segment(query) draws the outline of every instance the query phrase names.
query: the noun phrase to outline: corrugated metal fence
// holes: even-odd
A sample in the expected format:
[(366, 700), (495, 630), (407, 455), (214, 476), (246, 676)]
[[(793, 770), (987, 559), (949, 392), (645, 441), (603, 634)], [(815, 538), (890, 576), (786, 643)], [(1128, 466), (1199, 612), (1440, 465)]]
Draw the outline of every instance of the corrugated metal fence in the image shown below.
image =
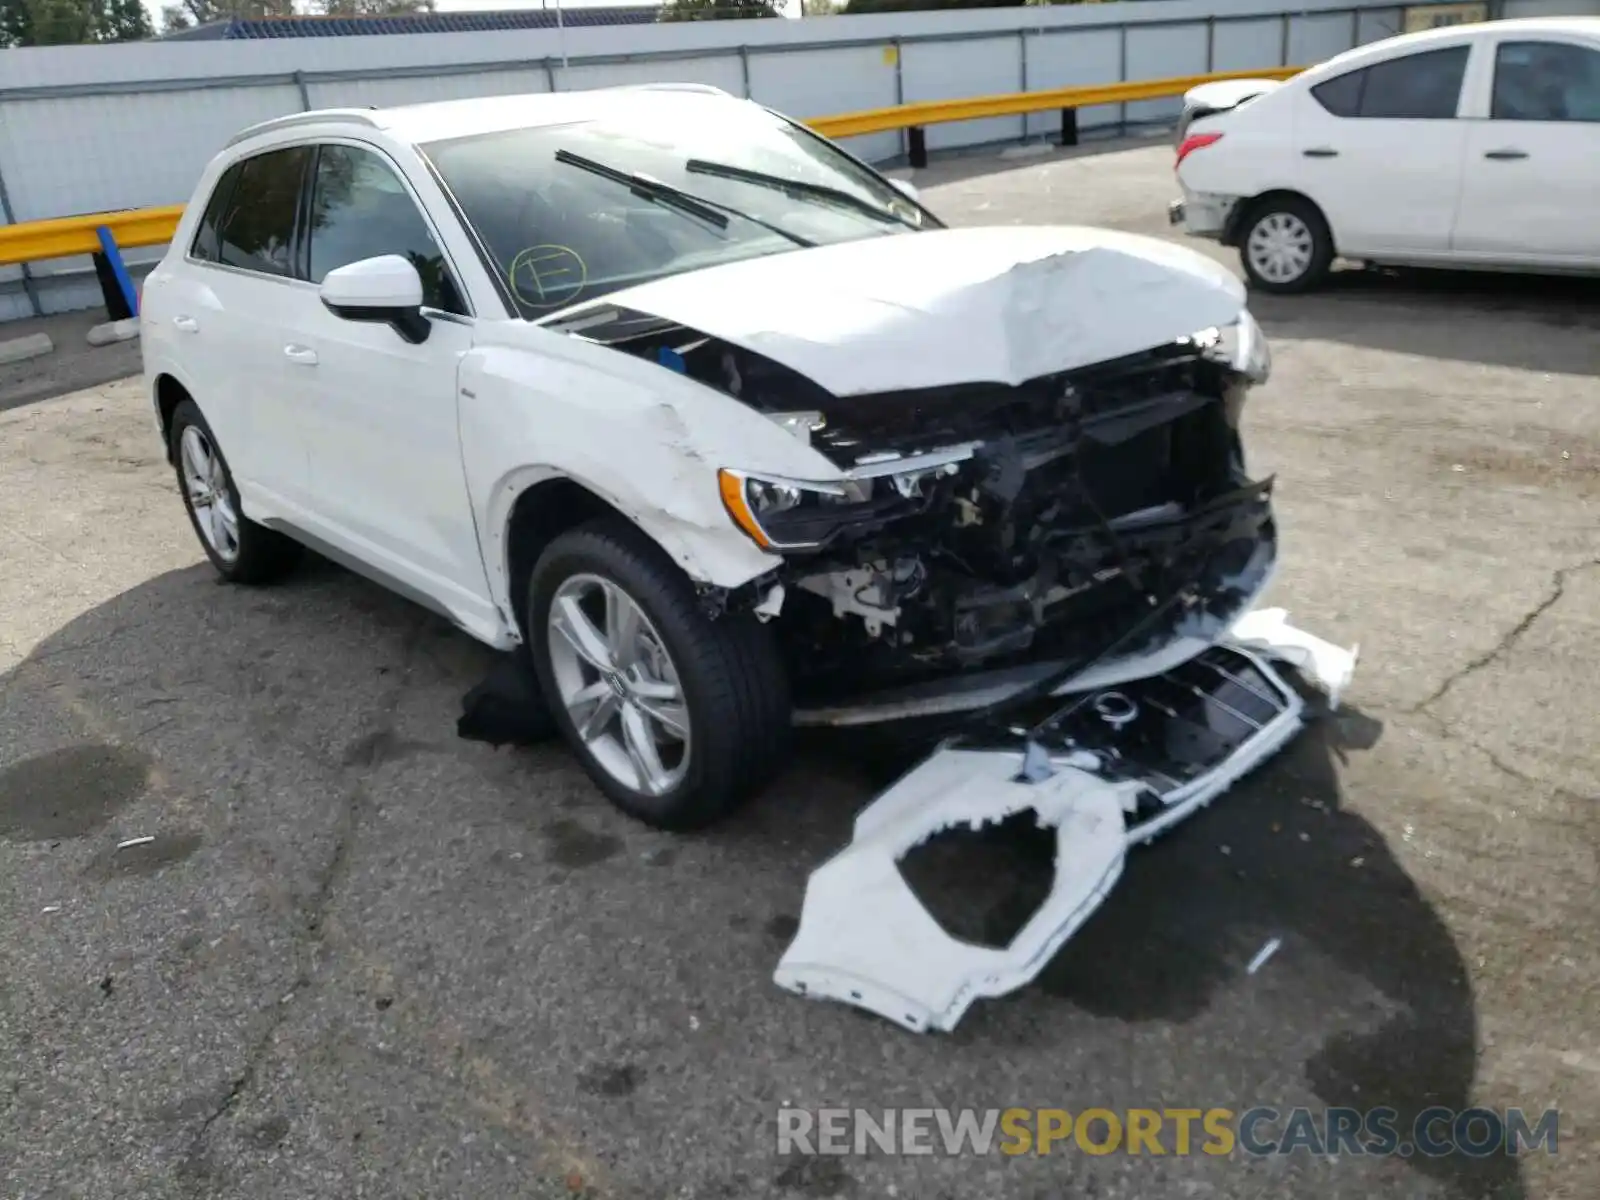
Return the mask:
[[(287, 112), (336, 105), (374, 105), (675, 80), (710, 83), (802, 118), (921, 101), (1309, 63), (1401, 30), (1404, 8), (1375, 0), (1304, 0), (1291, 12), (1278, 0), (1148, 0), (1126, 3), (515, 32), (235, 42), (157, 42), (108, 47), (68, 47), (0, 52), (0, 217), (9, 222), (184, 202), (207, 159), (240, 127)], [(0, 320), (95, 306), (101, 294), (87, 258), (0, 269)], [(926, 140), (934, 152), (1049, 134), (1059, 123), (1050, 113), (932, 126)], [(1086, 131), (1172, 117), (1177, 100), (1156, 100), (1083, 111), (1079, 127)], [(1498, 0), (1496, 16), (1600, 9), (1600, 0)], [(853, 138), (852, 150), (871, 160), (888, 160), (903, 152), (900, 132)], [(130, 255), (135, 265), (160, 257), (154, 249)]]

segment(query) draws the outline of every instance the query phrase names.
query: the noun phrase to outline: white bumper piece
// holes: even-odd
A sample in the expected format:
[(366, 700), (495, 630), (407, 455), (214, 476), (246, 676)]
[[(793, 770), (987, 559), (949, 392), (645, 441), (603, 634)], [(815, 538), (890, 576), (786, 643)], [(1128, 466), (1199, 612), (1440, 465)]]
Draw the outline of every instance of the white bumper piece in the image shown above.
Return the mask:
[[(1181, 667), (1119, 690), (1077, 696), (1027, 743), (997, 748), (946, 743), (858, 814), (851, 843), (810, 876), (796, 936), (776, 968), (775, 983), (800, 995), (854, 1004), (916, 1032), (952, 1029), (975, 999), (1004, 995), (1032, 981), (1059, 948), (1097, 909), (1121, 873), (1126, 852), (1198, 809), (1284, 746), (1302, 726), (1304, 702), (1266, 660), (1290, 661), (1335, 701), (1353, 673), (1356, 655), (1291, 626), (1281, 608), (1246, 613), (1220, 644)], [(915, 847), (944, 830), (981, 827), (1032, 810), (1040, 826), (1056, 830), (1055, 882), (1046, 900), (1006, 948), (975, 945), (951, 937), (919, 902), (900, 873), (899, 862)]]

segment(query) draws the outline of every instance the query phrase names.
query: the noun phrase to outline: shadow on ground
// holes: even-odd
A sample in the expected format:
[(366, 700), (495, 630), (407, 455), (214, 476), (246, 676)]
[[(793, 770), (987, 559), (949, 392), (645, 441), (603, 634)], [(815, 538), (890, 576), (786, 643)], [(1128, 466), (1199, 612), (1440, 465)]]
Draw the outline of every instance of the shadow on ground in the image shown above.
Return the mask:
[[(1591, 377), (1600, 376), (1600, 289), (1595, 278), (1461, 271), (1394, 269), (1338, 269), (1321, 291), (1297, 297), (1254, 293), (1249, 304), (1270, 337), (1319, 339), (1371, 349), (1551, 373)], [(1570, 338), (1528, 337), (1527, 326), (1571, 331)], [(1467, 340), (1460, 332), (1465, 319), (1485, 328), (1485, 336)]]
[[(1401, 1127), (1430, 1104), (1461, 1110), (1473, 1104), (1476, 1018), (1468, 974), (1446, 927), (1366, 822), (1341, 807), (1337, 767), (1342, 756), (1371, 747), (1382, 727), (1350, 708), (1318, 718), (1287, 752), (1199, 817), (1133, 858), (1109, 902), (1047, 968), (1036, 987), (1002, 1002), (977, 1005), (950, 1039), (909, 1039), (867, 1073), (883, 1086), (941, 1089), (940, 1071), (977, 1060), (997, 1079), (1009, 1074), (1008, 1061), (1052, 1045), (1055, 1006), (1122, 1023), (1144, 1055), (1178, 1055), (1186, 1078), (1217, 1089), (1242, 1087), (1212, 1056), (1232, 1057), (1232, 1047), (1186, 1043), (1169, 1032), (1203, 1016), (1225, 989), (1272, 988), (1274, 976), (1321, 956), (1334, 966), (1329, 979), (1366, 979), (1388, 1003), (1370, 1032), (1332, 1033), (1300, 1064), (1304, 1080), (1324, 1104), (1399, 1109)], [(420, 685), (457, 697), (481, 679), (490, 658), (480, 647), (383, 591), (318, 560), (285, 586), (255, 591), (215, 586), (203, 566), (169, 573), (118, 596), (62, 628), (2, 679), (11, 711), (94, 711), (97, 733), (35, 754), (8, 748), (0, 767), (0, 838), (15, 842), (92, 840), (145, 789), (159, 761), (142, 739), (169, 721), (195, 720), (176, 700), (185, 686), (203, 697), (218, 742), (203, 753), (235, 765), (238, 778), (272, 779), (273, 763), (295, 754), (316, 754), (360, 775), (366, 768), (350, 733), (370, 726), (358, 710), (319, 748), (309, 708), (336, 679), (377, 679), (395, 670), (402, 641)], [(810, 735), (803, 762), (746, 811), (685, 847), (697, 866), (687, 874), (653, 876), (666, 917), (682, 902), (683, 938), (695, 940), (693, 900), (671, 898), (681, 887), (746, 895), (749, 878), (766, 870), (799, 877), (843, 843), (860, 800), (909, 764), (905, 745)], [(242, 800), (238, 782), (227, 792), (191, 797), (193, 828), (151, 843), (126, 860), (102, 849), (79, 872), (89, 882), (192, 869), (200, 857), (220, 855), (273, 872), (266, 832), (306, 818), (272, 811), (270, 788)], [(1032, 832), (981, 848), (983, 866), (953, 880), (980, 922), (1012, 907), (1049, 866)], [(1409, 1164), (1472, 1198), (1506, 1200), (1523, 1194), (1514, 1161), (1416, 1158)], [(743, 1023), (816, 1018), (796, 1000), (757, 989), (730, 1010)], [(1278, 1017), (1252, 1037), (1290, 1048), (1304, 1031), (1330, 1025), (1315, 1011)], [(904, 1036), (863, 1020), (837, 1036), (861, 1050)], [(122, 677), (153, 636), (166, 656), (155, 678)], [(428, 885), (395, 866), (393, 904), (424, 904)], [(1267, 937), (1283, 938), (1282, 960), (1247, 978), (1243, 964)], [(141, 894), (124, 889), (99, 901), (140, 922)], [(1251, 1091), (1248, 1077), (1238, 1094), (1203, 1099), (1242, 1108), (1276, 1101)], [(338, 856), (316, 893), (324, 905), (340, 880)], [(777, 1077), (817, 1070), (799, 1050)], [(185, 989), (201, 984), (179, 977), (173, 986), (181, 1022)], [(789, 918), (769, 923), (779, 940), (793, 928)], [(453, 727), (454, 710), (437, 714), (440, 731)], [(228, 885), (243, 894), (256, 885), (242, 876)], [(377, 703), (352, 690), (348, 706)], [(342, 641), (337, 675), (326, 664)]]

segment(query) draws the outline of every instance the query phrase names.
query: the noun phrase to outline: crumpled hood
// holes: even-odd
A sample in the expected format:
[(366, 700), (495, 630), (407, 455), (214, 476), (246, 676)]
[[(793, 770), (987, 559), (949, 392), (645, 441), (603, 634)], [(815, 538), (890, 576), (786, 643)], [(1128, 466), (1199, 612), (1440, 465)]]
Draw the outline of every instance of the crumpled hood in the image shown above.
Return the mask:
[(661, 317), (770, 357), (841, 396), (990, 381), (1007, 385), (1156, 348), (1208, 328), (1229, 325), (1245, 307), (1244, 287), (1231, 272), (1192, 250), (1151, 238), (1085, 227), (990, 227), (891, 235), (783, 253), (678, 275), (610, 294), (605, 302)]

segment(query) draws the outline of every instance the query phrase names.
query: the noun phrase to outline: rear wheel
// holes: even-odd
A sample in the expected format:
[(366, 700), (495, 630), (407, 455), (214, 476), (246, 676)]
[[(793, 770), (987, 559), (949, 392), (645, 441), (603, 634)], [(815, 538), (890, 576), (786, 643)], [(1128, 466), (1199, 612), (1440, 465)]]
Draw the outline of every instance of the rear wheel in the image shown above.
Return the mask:
[(549, 545), (534, 568), (529, 587), (527, 634), (540, 684), (558, 725), (596, 784), (620, 809), (657, 828), (686, 830), (706, 826), (754, 793), (782, 766), (789, 746), (791, 715), (787, 680), (769, 631), (749, 613), (708, 618), (688, 578), (650, 540), (624, 521), (606, 518), (561, 535)]
[(192, 400), (184, 400), (174, 411), (170, 428), (170, 448), (188, 516), (209, 560), (227, 582), (262, 583), (273, 581), (290, 571), (303, 553), (301, 545), (244, 517), (228, 464), (205, 418)]
[(1280, 294), (1306, 292), (1320, 285), (1328, 276), (1334, 256), (1334, 247), (1327, 223), (1315, 205), (1299, 196), (1268, 197), (1256, 203), (1244, 220), (1239, 239), (1241, 262), (1252, 286), (1263, 291)]

